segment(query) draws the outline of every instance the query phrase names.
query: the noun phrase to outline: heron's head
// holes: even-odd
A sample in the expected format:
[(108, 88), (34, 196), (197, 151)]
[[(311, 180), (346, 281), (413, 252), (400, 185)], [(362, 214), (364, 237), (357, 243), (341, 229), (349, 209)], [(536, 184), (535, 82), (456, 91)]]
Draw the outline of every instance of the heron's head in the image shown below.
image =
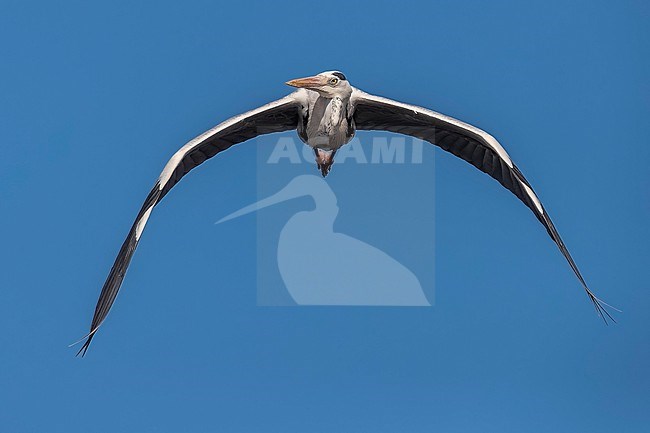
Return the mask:
[(318, 92), (322, 96), (328, 98), (341, 97), (339, 98), (345, 99), (349, 98), (352, 92), (352, 88), (344, 74), (339, 71), (326, 71), (314, 76), (296, 79), (286, 82), (287, 85), (299, 88), (304, 88)]

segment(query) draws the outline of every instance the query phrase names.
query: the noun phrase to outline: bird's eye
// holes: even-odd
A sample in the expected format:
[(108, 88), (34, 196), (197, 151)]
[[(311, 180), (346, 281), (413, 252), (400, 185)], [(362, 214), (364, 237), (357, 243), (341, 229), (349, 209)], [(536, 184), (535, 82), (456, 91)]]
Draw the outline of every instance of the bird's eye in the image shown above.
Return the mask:
[(339, 79), (337, 78), (332, 78), (329, 80), (329, 84), (332, 85), (336, 85), (338, 83)]

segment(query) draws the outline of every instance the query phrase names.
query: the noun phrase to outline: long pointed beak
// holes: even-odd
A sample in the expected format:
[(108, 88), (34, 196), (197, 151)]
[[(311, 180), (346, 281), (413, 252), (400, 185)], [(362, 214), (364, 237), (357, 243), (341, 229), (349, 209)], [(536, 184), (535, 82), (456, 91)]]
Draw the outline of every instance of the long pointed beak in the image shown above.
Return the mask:
[(302, 88), (314, 88), (323, 86), (327, 84), (327, 77), (316, 75), (318, 76), (314, 76), (308, 77), (295, 79), (286, 82), (286, 84), (293, 87)]
[(293, 184), (290, 183), (289, 185), (276, 193), (255, 203), (251, 204), (220, 219), (214, 224), (219, 224), (227, 221), (270, 206), (304, 195), (303, 191), (298, 191), (293, 188), (288, 187)]

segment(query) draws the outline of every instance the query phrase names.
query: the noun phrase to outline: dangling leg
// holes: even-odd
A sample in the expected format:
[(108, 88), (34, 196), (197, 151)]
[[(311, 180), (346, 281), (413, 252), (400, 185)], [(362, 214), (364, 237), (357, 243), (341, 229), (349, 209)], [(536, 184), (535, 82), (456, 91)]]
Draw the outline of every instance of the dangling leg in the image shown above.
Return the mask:
[(326, 177), (329, 172), (334, 161), (334, 155), (336, 154), (336, 150), (332, 150), (332, 151), (315, 148), (314, 147), (315, 159), (318, 167), (321, 171), (322, 176)]

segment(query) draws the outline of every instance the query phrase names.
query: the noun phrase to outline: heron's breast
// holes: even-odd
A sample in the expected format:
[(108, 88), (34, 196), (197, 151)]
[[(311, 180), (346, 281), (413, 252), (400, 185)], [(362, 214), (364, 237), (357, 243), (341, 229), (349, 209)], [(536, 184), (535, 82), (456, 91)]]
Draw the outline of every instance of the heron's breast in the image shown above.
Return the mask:
[(325, 104), (316, 103), (313, 110), (307, 126), (307, 132), (308, 144), (312, 147), (316, 147), (329, 150), (336, 150), (349, 141), (352, 134), (349, 130), (349, 123), (346, 118), (347, 112), (341, 99), (335, 98)]

